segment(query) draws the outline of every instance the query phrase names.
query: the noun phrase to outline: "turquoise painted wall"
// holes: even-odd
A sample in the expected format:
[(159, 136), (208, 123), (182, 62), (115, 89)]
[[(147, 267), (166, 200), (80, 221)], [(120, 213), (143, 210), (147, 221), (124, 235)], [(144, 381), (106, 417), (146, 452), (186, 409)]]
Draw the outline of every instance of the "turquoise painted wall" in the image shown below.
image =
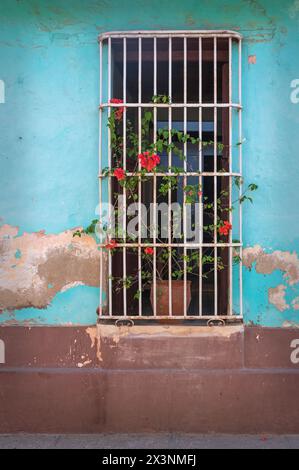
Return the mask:
[[(44, 230), (48, 233), (58, 233), (76, 226), (85, 225), (93, 218), (98, 196), (97, 174), (98, 168), (98, 54), (97, 37), (99, 33), (112, 30), (147, 29), (229, 29), (239, 31), (244, 35), (243, 59), (243, 133), (246, 140), (243, 148), (244, 176), (248, 182), (254, 181), (259, 185), (254, 204), (244, 207), (244, 247), (258, 244), (269, 254), (275, 250), (299, 252), (298, 186), (299, 182), (298, 147), (299, 105), (291, 102), (291, 81), (299, 77), (298, 37), (299, 33), (299, 2), (290, 0), (218, 0), (126, 1), (108, 0), (0, 0), (0, 78), (5, 84), (5, 103), (0, 105), (0, 151), (1, 167), (0, 178), (1, 194), (0, 207), (1, 223), (19, 227), (19, 234)], [(298, 283), (291, 285), (283, 278), (284, 272), (276, 270), (270, 275), (258, 274), (254, 268), (250, 271), (244, 269), (244, 301), (246, 321), (267, 326), (282, 326), (286, 321), (299, 323), (299, 311), (292, 307), (292, 302), (299, 293)], [(44, 324), (61, 324), (68, 323), (89, 324), (95, 322), (95, 309), (98, 303), (98, 288), (78, 286), (56, 296), (47, 309), (23, 309), (13, 312), (5, 312), (0, 315), (0, 323), (12, 318), (21, 321), (32, 320)], [(286, 284), (286, 301), (289, 307), (281, 311), (268, 301), (268, 289), (279, 284)], [(248, 64), (248, 55), (256, 55), (256, 64)]]

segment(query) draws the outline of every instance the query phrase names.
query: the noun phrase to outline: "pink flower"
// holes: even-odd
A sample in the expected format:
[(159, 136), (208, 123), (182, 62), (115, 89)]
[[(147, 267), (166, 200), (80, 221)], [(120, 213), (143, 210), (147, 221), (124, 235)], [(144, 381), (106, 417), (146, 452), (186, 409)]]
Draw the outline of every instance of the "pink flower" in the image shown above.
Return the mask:
[(112, 240), (106, 244), (105, 247), (106, 249), (111, 250), (112, 250), (117, 247), (117, 242), (114, 240)]
[(232, 228), (232, 224), (231, 226), (230, 222), (226, 221), (224, 221), (224, 226), (229, 230), (233, 229)]
[(219, 231), (220, 235), (224, 235), (226, 236), (228, 235), (230, 230), (232, 229), (232, 225), (227, 221), (224, 221), (224, 225), (219, 228)]
[(219, 231), (220, 235), (224, 235), (227, 236), (229, 232), (228, 230), (225, 226), (221, 226), (219, 229)]
[(140, 162), (142, 168), (144, 168), (148, 171), (151, 172), (159, 163), (160, 165), (160, 158), (158, 155), (154, 154), (150, 154), (150, 152), (146, 151), (148, 152), (144, 152), (138, 155), (138, 158)]
[[(124, 107), (117, 107), (117, 108), (114, 113), (115, 115), (115, 119), (119, 121), (120, 120), (121, 120), (123, 115), (124, 109)], [(112, 98), (110, 101), (111, 104), (119, 104), (123, 103), (123, 100), (115, 98)]]
[(125, 176), (125, 171), (121, 168), (116, 168), (114, 171), (113, 175), (117, 178), (118, 181), (124, 180), (126, 175)]

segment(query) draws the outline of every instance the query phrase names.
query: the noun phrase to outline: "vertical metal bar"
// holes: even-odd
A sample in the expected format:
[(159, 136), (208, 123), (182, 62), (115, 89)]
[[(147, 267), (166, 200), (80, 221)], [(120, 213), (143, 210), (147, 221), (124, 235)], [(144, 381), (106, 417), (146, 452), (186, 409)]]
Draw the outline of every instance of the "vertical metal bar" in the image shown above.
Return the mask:
[[(183, 211), (183, 224), (184, 242), (184, 246), (183, 250), (184, 254), (183, 266), (184, 276), (184, 316), (187, 317), (187, 265), (186, 258), (187, 254), (186, 243), (187, 242), (186, 235), (186, 193), (185, 189), (184, 190)], [(186, 137), (187, 131), (187, 106), (186, 108), (187, 100), (187, 39), (184, 35), (184, 133)], [(187, 179), (186, 175), (187, 169), (187, 142), (185, 137), (184, 144), (184, 188), (187, 186)]]
[(217, 260), (218, 256), (217, 243), (217, 174), (216, 176), (217, 170), (217, 106), (216, 108), (217, 102), (217, 37), (214, 37), (214, 100), (214, 314), (217, 315), (218, 313), (218, 275), (217, 271), (218, 265)]
[[(138, 284), (139, 298), (138, 296), (139, 309), (138, 307), (139, 316), (142, 316), (142, 265), (141, 240), (141, 200), (142, 196), (141, 187), (141, 178), (139, 175), (138, 180), (138, 246)], [(138, 38), (138, 101), (140, 106), (142, 100), (142, 38)], [(138, 153), (140, 154), (142, 150), (142, 144), (141, 140), (142, 138), (141, 133), (142, 109), (139, 105), (138, 109)], [(140, 161), (138, 161), (138, 171), (140, 172), (141, 168)]]
[[(170, 246), (168, 249), (168, 281), (169, 303), (169, 315), (172, 316), (172, 255), (172, 251)], [(172, 39), (170, 36), (168, 40), (169, 42), (169, 85), (168, 83), (169, 92), (168, 90), (169, 99), (172, 100)], [(172, 234), (171, 205), (171, 188), (169, 188), (168, 193), (168, 243), (171, 244)], [(173, 143), (172, 142), (172, 137), (171, 133), (172, 123), (172, 109), (169, 105), (168, 112), (168, 116), (169, 144)], [(171, 148), (168, 153), (168, 170), (169, 172), (172, 165), (172, 153)]]
[[(126, 280), (127, 276), (126, 253), (126, 247), (123, 247), (123, 310), (124, 316), (127, 316), (127, 295)], [(127, 71), (127, 48), (126, 37), (123, 40), (123, 101), (125, 106), (127, 99), (126, 93)], [(124, 105), (123, 118), (123, 169), (126, 170), (126, 117), (127, 109)], [(123, 186), (123, 206), (122, 210), (123, 226), (123, 242), (126, 243), (126, 190)]]
[[(229, 175), (229, 220), (230, 224), (233, 224), (233, 216), (231, 208), (232, 204), (232, 157), (233, 159), (232, 152), (232, 97), (232, 40), (233, 39), (229, 38)], [(233, 270), (232, 247), (231, 248), (232, 240), (232, 229), (229, 232), (229, 245), (230, 243), (229, 252), (229, 311), (229, 315), (232, 315), (233, 291)]]
[[(154, 316), (158, 315), (157, 314), (157, 310), (156, 308), (157, 303), (156, 272), (156, 263), (157, 249), (154, 245), (153, 266), (153, 306)], [(153, 240), (154, 244), (156, 244), (157, 216), (157, 206), (156, 198), (157, 184), (156, 175), (154, 172), (153, 179), (153, 199), (154, 217)], [(157, 39), (158, 38), (154, 37), (154, 96), (157, 95)], [(155, 106), (153, 111), (154, 115), (153, 132), (154, 143), (156, 143), (157, 125), (157, 109)]]
[[(240, 316), (243, 317), (243, 271), (242, 267), (243, 245), (242, 222), (242, 206), (239, 202), (239, 225), (240, 249), (239, 277), (240, 287), (239, 285), (240, 297)], [(239, 96), (238, 97), (240, 106), (242, 105), (242, 42), (239, 38), (238, 47), (238, 75), (239, 73), (238, 81), (238, 85), (239, 89), (238, 92)], [(242, 111), (241, 107), (238, 112), (239, 120), (239, 171), (242, 176)], [(241, 197), (243, 189), (242, 184), (242, 177), (241, 178), (241, 183), (239, 189), (239, 197)]]
[[(202, 100), (202, 39), (203, 38), (199, 37), (199, 97), (199, 150), (199, 170), (200, 174), (199, 179), (200, 190), (202, 191), (203, 187), (202, 175), (201, 176), (203, 166), (202, 155), (202, 106), (201, 108)], [(202, 316), (202, 253), (202, 246), (199, 249), (199, 287), (198, 285), (199, 293), (199, 316)], [(200, 245), (203, 243), (203, 195), (201, 199), (199, 196), (199, 212), (200, 234)]]
[[(112, 278), (111, 280), (112, 272), (112, 257), (111, 252), (109, 249), (108, 258), (108, 276), (109, 276), (108, 280), (109, 302), (109, 315), (112, 316)], [(111, 99), (111, 39), (109, 36), (108, 41), (108, 104)], [(111, 187), (111, 177), (109, 174), (108, 179), (108, 223), (111, 224), (111, 216), (112, 218), (111, 209), (112, 200)], [(108, 128), (108, 166), (111, 170), (111, 136), (110, 128)], [(109, 105), (108, 110), (108, 120), (111, 115), (111, 109)]]
[[(103, 45), (101, 40), (99, 46), (99, 72), (100, 77), (99, 94), (99, 101), (100, 105), (99, 110), (99, 172), (102, 173), (102, 112), (103, 112), (101, 107), (102, 101), (102, 74), (103, 66), (102, 68)], [(100, 253), (100, 277), (99, 281), (100, 287), (99, 310), (99, 316), (103, 315), (102, 314), (103, 304), (103, 249), (101, 246)], [(102, 179), (100, 176), (99, 181), (99, 221), (100, 227), (102, 223), (101, 219), (102, 215)]]

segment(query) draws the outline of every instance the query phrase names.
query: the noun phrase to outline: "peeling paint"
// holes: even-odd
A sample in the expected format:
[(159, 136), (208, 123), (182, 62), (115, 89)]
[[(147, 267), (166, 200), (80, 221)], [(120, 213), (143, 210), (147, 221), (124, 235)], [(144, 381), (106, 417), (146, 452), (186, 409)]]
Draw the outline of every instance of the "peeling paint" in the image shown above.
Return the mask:
[(245, 266), (249, 269), (253, 269), (252, 268), (253, 263), (257, 260), (259, 256), (263, 254), (264, 252), (261, 246), (257, 245), (256, 245), (252, 247), (248, 247), (243, 250), (242, 262), (244, 266)]
[(79, 362), (77, 365), (77, 367), (81, 368), (87, 366), (85, 365), (89, 365), (92, 361), (93, 360), (87, 360), (82, 363)]
[(282, 327), (287, 328), (299, 328), (299, 324), (295, 322), (292, 322), (287, 320), (283, 322)]
[(126, 336), (140, 336), (138, 337), (158, 336), (192, 337), (211, 337), (209, 336), (220, 337), (230, 339), (232, 335), (239, 333), (243, 331), (243, 325), (237, 325), (221, 327), (210, 327), (194, 325), (190, 326), (176, 325), (135, 325), (131, 327), (126, 325), (117, 326), (113, 325), (100, 324), (97, 326), (98, 332), (98, 337), (111, 337), (114, 343), (118, 344), (120, 337)]
[(293, 309), (298, 310), (299, 310), (299, 296), (296, 297), (296, 298), (292, 300), (292, 305)]
[(77, 282), (72, 282), (68, 284), (65, 285), (61, 290), (61, 292), (64, 292), (72, 288), (82, 285), (83, 285), (85, 284), (81, 281), (75, 281)]
[[(282, 251), (277, 250), (271, 253), (266, 253), (260, 245), (254, 245), (256, 246), (245, 248), (243, 251), (243, 265), (252, 270), (254, 262), (256, 272), (262, 274), (269, 275), (278, 270), (283, 273), (283, 279), (291, 286), (293, 286), (299, 282), (299, 260), (296, 252)], [(286, 302), (285, 297), (287, 286), (280, 284), (273, 288), (269, 288), (268, 293), (269, 302), (282, 312), (291, 307)], [(299, 297), (296, 297), (291, 303), (293, 310), (299, 310)]]
[(103, 360), (101, 353), (101, 335), (99, 329), (98, 331), (98, 326), (94, 326), (96, 327), (90, 327), (86, 329), (86, 333), (89, 335), (91, 342), (91, 348), (97, 347), (96, 348), (96, 354), (97, 358), (101, 363)]
[[(86, 285), (95, 287), (99, 285), (100, 254), (95, 241), (92, 237), (84, 235), (80, 238), (73, 236), (73, 230), (69, 230), (56, 235), (47, 235), (43, 231), (32, 233), (25, 233), (18, 237), (18, 228), (5, 225), (0, 228), (0, 259), (1, 263), (0, 278), (0, 310), (7, 310), (19, 309), (27, 307), (46, 308), (57, 293), (65, 291), (79, 285)], [(68, 249), (71, 243), (72, 249)]]
[(289, 306), (286, 302), (285, 298), (285, 294), (286, 286), (281, 284), (274, 288), (270, 288), (268, 292), (269, 300), (269, 302), (275, 306), (281, 312), (289, 308)]
[(299, 260), (296, 252), (282, 251), (275, 251), (272, 253), (265, 253), (261, 246), (257, 245), (253, 247), (244, 249), (243, 254), (243, 263), (247, 268), (251, 269), (254, 262), (256, 263), (255, 268), (257, 273), (270, 274), (277, 270), (284, 272), (284, 277), (289, 284), (289, 285), (293, 285), (299, 282)]
[(125, 325), (119, 326), (113, 325), (99, 324), (95, 327), (90, 327), (86, 329), (86, 333), (89, 335), (91, 342), (91, 348), (96, 347), (96, 354), (99, 362), (103, 362), (101, 347), (102, 341), (107, 338), (111, 339), (115, 346), (110, 347), (117, 347), (122, 337), (134, 337), (143, 338), (152, 336), (157, 337), (173, 336), (177, 338), (194, 337), (202, 338), (207, 337), (223, 338), (230, 340), (233, 335), (241, 333), (244, 331), (243, 325), (239, 325), (227, 326), (223, 328), (217, 327), (196, 326), (170, 325), (135, 325), (131, 327)]

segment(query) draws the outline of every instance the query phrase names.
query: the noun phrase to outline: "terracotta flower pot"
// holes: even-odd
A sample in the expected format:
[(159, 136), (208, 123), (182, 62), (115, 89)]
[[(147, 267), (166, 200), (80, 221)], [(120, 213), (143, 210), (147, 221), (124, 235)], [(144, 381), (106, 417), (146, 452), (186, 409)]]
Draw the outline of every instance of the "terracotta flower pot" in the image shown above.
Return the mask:
[[(164, 281), (157, 281), (156, 284), (156, 312), (158, 316), (169, 316), (169, 284), (166, 280)], [(176, 316), (180, 316), (184, 315), (184, 280), (172, 280), (172, 315)], [(186, 281), (186, 289), (187, 311), (191, 301), (191, 281)], [(150, 299), (153, 308), (153, 285), (151, 285)]]

